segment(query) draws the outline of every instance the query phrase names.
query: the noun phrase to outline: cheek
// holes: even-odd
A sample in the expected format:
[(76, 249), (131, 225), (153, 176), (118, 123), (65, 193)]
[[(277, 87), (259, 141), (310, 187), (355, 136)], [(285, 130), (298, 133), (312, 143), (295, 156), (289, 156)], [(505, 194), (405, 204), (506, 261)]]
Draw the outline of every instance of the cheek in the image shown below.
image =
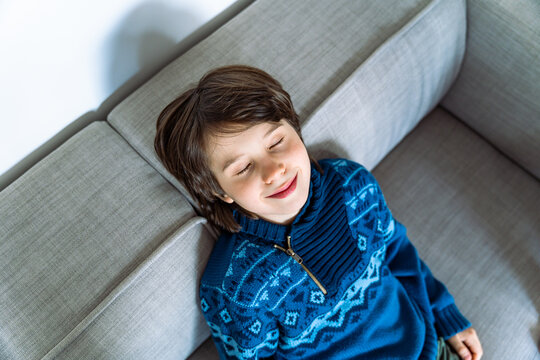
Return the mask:
[(228, 183), (225, 187), (223, 187), (224, 191), (236, 201), (243, 204), (246, 200), (253, 199), (257, 194), (257, 189), (253, 181), (248, 179), (243, 181), (236, 181)]
[(309, 163), (309, 157), (306, 149), (305, 146), (299, 138), (298, 140), (294, 142), (291, 146), (290, 151), (290, 156), (293, 156), (297, 161), (301, 161)]
[(237, 187), (234, 182), (230, 181), (229, 179), (225, 178), (216, 177), (221, 188), (225, 194), (233, 198), (234, 199), (236, 195), (237, 190), (236, 189)]

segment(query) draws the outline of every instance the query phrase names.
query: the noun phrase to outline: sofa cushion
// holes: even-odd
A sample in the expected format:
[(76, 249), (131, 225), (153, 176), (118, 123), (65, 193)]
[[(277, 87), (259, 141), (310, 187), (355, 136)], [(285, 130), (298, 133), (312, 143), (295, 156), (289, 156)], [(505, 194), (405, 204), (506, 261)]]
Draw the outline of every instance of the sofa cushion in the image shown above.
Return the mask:
[(191, 219), (167, 239), (149, 256), (88, 315), (45, 359), (97, 359), (110, 360), (114, 359), (167, 360), (184, 359), (198, 347), (202, 341), (209, 336), (209, 329), (199, 309), (198, 287), (201, 276), (214, 241), (205, 226), (206, 220), (200, 216)]
[(442, 103), (445, 108), (480, 133), (497, 147), (540, 179), (540, 3), (536, 0), (474, 0), (467, 2), (467, 47), (462, 69), (457, 80)]
[(476, 329), (482, 342), (486, 359), (534, 359), (538, 354), (537, 342), (540, 337), (537, 314), (540, 307), (540, 283), (537, 278), (540, 270), (540, 183), (534, 178), (494, 148), (468, 127), (441, 108), (436, 108), (373, 171), (395, 217), (407, 227), (408, 236), (436, 277), (443, 281), (455, 298), (458, 306)]
[(432, 2), (382, 45), (330, 96), (326, 99), (303, 125), (302, 131), (306, 144), (317, 159), (329, 155), (348, 158), (353, 156), (368, 169), (372, 169), (429, 111), (435, 107), (454, 80), (459, 69), (465, 48), (465, 3), (460, 1)]
[(186, 200), (149, 165), (105, 122), (97, 122), (89, 125), (3, 190), (0, 196), (0, 359), (40, 359), (59, 343), (114, 290), (116, 286), (174, 231), (195, 214)]
[[(318, 1), (314, 2), (262, 0), (253, 3), (221, 28), (171, 63), (117, 106), (108, 116), (108, 121), (149, 162), (172, 183), (183, 192), (182, 188), (162, 166), (153, 150), (156, 118), (164, 107), (187, 88), (194, 85), (205, 72), (218, 66), (240, 63), (259, 67), (277, 78), (290, 94), (300, 118), (304, 119), (330, 94), (380, 45), (399, 30), (426, 7), (432, 1), (424, 0), (406, 0), (392, 3), (373, 1)], [(441, 4), (445, 1), (434, 1)]]

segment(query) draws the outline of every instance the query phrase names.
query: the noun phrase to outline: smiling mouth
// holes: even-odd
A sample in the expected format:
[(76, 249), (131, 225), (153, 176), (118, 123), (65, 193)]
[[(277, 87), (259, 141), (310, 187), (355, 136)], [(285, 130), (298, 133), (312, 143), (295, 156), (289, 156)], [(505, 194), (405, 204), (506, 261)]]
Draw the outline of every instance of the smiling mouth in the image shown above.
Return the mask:
[(292, 193), (293, 193), (296, 188), (297, 182), (297, 173), (294, 178), (287, 184), (285, 186), (283, 189), (267, 197), (270, 198), (280, 198), (278, 199), (284, 198), (288, 196)]

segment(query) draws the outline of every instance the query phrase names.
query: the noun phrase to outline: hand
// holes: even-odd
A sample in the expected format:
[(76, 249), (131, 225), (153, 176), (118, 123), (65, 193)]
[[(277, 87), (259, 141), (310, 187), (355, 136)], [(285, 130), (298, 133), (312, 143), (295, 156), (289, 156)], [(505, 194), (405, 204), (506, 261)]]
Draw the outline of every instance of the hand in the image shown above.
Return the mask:
[(451, 337), (447, 341), (453, 348), (462, 360), (479, 360), (482, 356), (483, 352), (481, 344), (475, 330), (471, 327)]

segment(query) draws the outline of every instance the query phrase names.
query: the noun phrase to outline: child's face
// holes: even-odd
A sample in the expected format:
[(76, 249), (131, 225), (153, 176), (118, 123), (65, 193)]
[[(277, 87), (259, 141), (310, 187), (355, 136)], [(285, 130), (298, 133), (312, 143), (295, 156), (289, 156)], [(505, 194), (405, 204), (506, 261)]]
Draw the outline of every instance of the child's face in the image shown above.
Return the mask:
[(311, 170), (310, 160), (306, 148), (295, 130), (286, 121), (282, 120), (278, 123), (265, 123), (259, 124), (239, 133), (212, 137), (208, 140), (207, 151), (211, 170), (227, 196), (219, 198), (228, 203), (235, 202), (243, 208), (270, 222), (281, 224), (288, 224), (292, 222), (305, 203), (309, 193)]

